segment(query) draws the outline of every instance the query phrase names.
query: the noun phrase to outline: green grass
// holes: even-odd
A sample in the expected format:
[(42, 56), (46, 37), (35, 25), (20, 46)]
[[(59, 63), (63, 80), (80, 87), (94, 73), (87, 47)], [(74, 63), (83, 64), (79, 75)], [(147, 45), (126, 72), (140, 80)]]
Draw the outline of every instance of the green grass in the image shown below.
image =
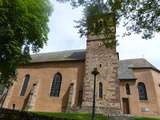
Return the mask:
[[(57, 113), (43, 112), (36, 112), (35, 114), (39, 115), (52, 117), (59, 118), (65, 118), (73, 120), (91, 120), (91, 114), (87, 113)], [(160, 120), (160, 118), (148, 117), (141, 117), (137, 116), (133, 118), (135, 118), (135, 120)], [(97, 114), (96, 116), (96, 120), (108, 120), (106, 117), (100, 114)]]
[[(52, 117), (61, 118), (67, 118), (73, 120), (91, 120), (91, 114), (85, 113), (53, 113), (41, 112), (37, 112), (34, 114), (40, 115)], [(96, 116), (96, 120), (107, 120), (106, 117), (100, 114), (97, 114)]]
[(135, 120), (160, 120), (160, 118), (156, 118), (146, 117), (135, 117), (134, 116)]

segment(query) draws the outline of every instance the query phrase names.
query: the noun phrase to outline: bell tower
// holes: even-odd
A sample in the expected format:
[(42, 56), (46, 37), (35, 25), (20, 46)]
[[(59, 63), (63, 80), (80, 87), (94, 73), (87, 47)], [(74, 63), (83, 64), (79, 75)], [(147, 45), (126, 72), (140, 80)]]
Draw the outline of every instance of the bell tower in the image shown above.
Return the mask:
[[(114, 24), (111, 28), (111, 32), (107, 37), (107, 38), (100, 35), (99, 36), (89, 35), (87, 39), (87, 45), (85, 63), (85, 76), (84, 81), (83, 92), (82, 111), (92, 112), (93, 93), (94, 77), (91, 73), (95, 67), (96, 67), (99, 73), (96, 78), (96, 94), (95, 98), (96, 102), (96, 113), (102, 113), (107, 115), (110, 114), (119, 114), (120, 112), (120, 101), (119, 82), (117, 77), (118, 63), (118, 56), (116, 50), (116, 45), (112, 48), (107, 48), (104, 43), (103, 40), (107, 40), (107, 41), (111, 40), (115, 40), (116, 28)], [(111, 20), (114, 20), (114, 16), (113, 19)]]

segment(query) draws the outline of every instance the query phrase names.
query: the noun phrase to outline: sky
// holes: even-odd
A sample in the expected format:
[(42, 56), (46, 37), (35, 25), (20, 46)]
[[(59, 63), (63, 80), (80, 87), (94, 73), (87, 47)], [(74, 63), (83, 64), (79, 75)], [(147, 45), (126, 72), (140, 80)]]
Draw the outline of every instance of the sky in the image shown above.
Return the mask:
[[(73, 21), (78, 20), (82, 17), (83, 13), (82, 12), (82, 8), (78, 8), (74, 9), (67, 3), (63, 4), (64, 3), (59, 3), (54, 0), (51, 0), (51, 4), (53, 5), (53, 12), (51, 16), (50, 15), (50, 20), (48, 24), (50, 29), (48, 36), (49, 39), (47, 43), (44, 47), (40, 52), (43, 53), (48, 52), (52, 52), (68, 50), (79, 49), (85, 49), (86, 47), (86, 38), (84, 37), (80, 38), (80, 35), (78, 34), (78, 30), (76, 27), (75, 29), (76, 23)], [(119, 45), (117, 47), (117, 52), (119, 52), (120, 59), (125, 59), (144, 58), (146, 59), (158, 68), (160, 69), (160, 39), (160, 35), (156, 34), (154, 38), (147, 40), (141, 39), (141, 35), (134, 35), (133, 33), (133, 35), (125, 37), (118, 37), (118, 41)], [(121, 35), (126, 30), (121, 26), (117, 28), (117, 34)]]

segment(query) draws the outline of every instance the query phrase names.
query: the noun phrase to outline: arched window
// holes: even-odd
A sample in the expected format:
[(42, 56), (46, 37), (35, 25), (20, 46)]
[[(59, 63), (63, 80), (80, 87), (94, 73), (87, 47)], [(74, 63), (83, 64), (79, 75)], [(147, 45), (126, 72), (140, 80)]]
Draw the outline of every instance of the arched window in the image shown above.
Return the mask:
[(99, 98), (102, 98), (103, 96), (103, 85), (100, 81), (99, 86)]
[(126, 94), (129, 95), (130, 95), (130, 87), (128, 83), (125, 85), (126, 89)]
[(58, 97), (60, 92), (61, 85), (62, 77), (60, 73), (56, 73), (54, 77), (51, 89), (50, 96), (54, 96)]
[(147, 93), (146, 88), (144, 83), (140, 82), (139, 84), (138, 82), (138, 86), (139, 98), (141, 100), (147, 100), (148, 98), (147, 97)]
[(24, 96), (26, 92), (30, 78), (30, 75), (28, 74), (26, 74), (24, 80), (23, 85), (21, 91), (20, 96)]

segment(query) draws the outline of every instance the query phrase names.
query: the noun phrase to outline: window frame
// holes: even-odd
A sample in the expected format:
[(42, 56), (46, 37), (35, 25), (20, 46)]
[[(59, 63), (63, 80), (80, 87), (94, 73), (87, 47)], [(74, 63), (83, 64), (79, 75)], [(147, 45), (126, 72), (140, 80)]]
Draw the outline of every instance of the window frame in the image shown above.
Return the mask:
[[(30, 78), (30, 74), (26, 74), (24, 78), (22, 88), (21, 86), (20, 96), (25, 96), (25, 94), (27, 90), (28, 85), (31, 77)], [(28, 80), (27, 78), (28, 76)]]
[(103, 96), (103, 83), (101, 82), (99, 82), (99, 98), (101, 98), (102, 100)]
[(143, 82), (139, 82), (137, 85), (138, 88), (139, 100), (148, 100), (147, 90), (145, 84)]
[[(62, 80), (62, 76), (61, 73), (57, 72), (54, 76), (53, 78), (51, 87), (50, 92), (50, 96), (53, 97), (59, 97), (61, 89)], [(57, 80), (56, 78), (57, 76)], [(59, 76), (59, 80), (58, 78)]]
[(125, 86), (126, 93), (127, 95), (131, 95), (131, 92), (129, 83), (126, 83)]

